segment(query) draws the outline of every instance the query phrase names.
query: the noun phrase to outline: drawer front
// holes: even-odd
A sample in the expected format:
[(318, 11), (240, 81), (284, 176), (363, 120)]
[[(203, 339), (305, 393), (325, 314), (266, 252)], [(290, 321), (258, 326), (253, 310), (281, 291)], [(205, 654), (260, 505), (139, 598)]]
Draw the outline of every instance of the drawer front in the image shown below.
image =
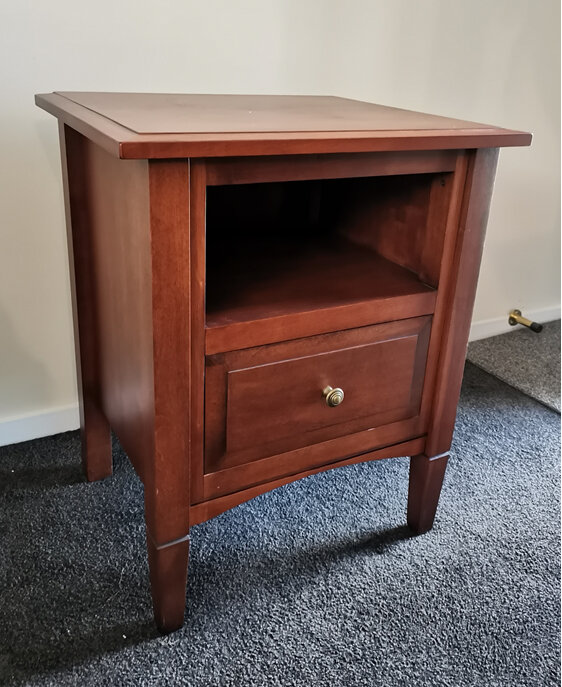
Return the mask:
[[(431, 318), (422, 317), (406, 320), (211, 356), (207, 358), (206, 372), (205, 473), (213, 472), (387, 425), (414, 417), (419, 414)], [(345, 400), (335, 407), (329, 406), (323, 393), (327, 387), (342, 388)], [(398, 437), (398, 441), (412, 437)]]

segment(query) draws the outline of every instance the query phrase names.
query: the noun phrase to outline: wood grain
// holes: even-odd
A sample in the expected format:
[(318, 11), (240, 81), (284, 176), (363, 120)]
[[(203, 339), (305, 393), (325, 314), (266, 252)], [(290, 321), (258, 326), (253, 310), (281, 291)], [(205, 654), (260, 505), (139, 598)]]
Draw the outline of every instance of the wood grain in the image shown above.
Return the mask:
[[(424, 317), (293, 341), (282, 344), (244, 350), (208, 358), (206, 380), (206, 430), (205, 472), (211, 472), (274, 455), (397, 422), (416, 415), (419, 411), (430, 325), (430, 318)], [(346, 397), (338, 408), (328, 408), (321, 393), (327, 385), (343, 387)], [(294, 456), (293, 465), (309, 466)]]
[(190, 275), (189, 200), (189, 169), (186, 161), (162, 162), (150, 162), (150, 234), (151, 256), (154, 382), (154, 453), (145, 482), (145, 507), (147, 511), (147, 528), (156, 545), (160, 545), (185, 536), (189, 532), (188, 511), (190, 497), (189, 482), (190, 407)]
[[(75, 281), (77, 287), (78, 319), (83, 318), (81, 355), (84, 457), (89, 479), (109, 473), (111, 464), (109, 421), (144, 484), (147, 537), (153, 550), (150, 559), (155, 566), (153, 592), (156, 617), (163, 628), (166, 622), (162, 614), (171, 594), (165, 572), (177, 578), (166, 562), (172, 553), (154, 553), (160, 547), (187, 535), (189, 528), (189, 366), (190, 269), (189, 254), (189, 187), (188, 164), (184, 161), (169, 163), (119, 160), (68, 127), (63, 131), (66, 157), (73, 180), (71, 187), (71, 226), (77, 237)], [(187, 552), (181, 547), (187, 567)], [(172, 625), (177, 626), (177, 612)]]
[(445, 472), (449, 456), (443, 455), (430, 458), (423, 454), (412, 455), (410, 463), (407, 520), (408, 526), (417, 534), (421, 534), (430, 530), (433, 526)]
[(475, 151), (470, 154), (458, 229), (453, 252), (448, 259), (449, 276), (446, 289), (441, 290), (443, 301), (443, 329), (435, 391), (426, 451), (429, 456), (448, 452), (451, 445), (467, 349), (469, 332), (487, 220), (491, 199), (498, 156), (498, 149)]
[(192, 249), (191, 254), (192, 273), (191, 278), (191, 435), (190, 457), (191, 461), (191, 502), (203, 500), (204, 448), (205, 359), (205, 303), (207, 279), (206, 273), (206, 163), (201, 160), (190, 161), (190, 237)]
[[(433, 313), (436, 295), (435, 290), (421, 282), (412, 272), (384, 259), (375, 252), (358, 247), (344, 240), (331, 240), (327, 238), (313, 243), (301, 244), (289, 242), (279, 246), (275, 244), (256, 251), (246, 244), (246, 249), (242, 256), (228, 250), (214, 262), (209, 261), (207, 286), (206, 353), (210, 354), (377, 323)], [(212, 227), (208, 227), (207, 236), (212, 238)], [(228, 289), (221, 288), (221, 284), (229, 284)]]
[[(452, 178), (447, 180), (448, 188), (445, 195), (441, 193), (431, 196), (428, 220), (434, 222), (434, 230), (429, 230), (424, 249), (425, 257), (424, 268), (440, 265), (437, 277), (437, 296), (433, 318), (425, 373), (424, 392), (422, 401), (421, 416), (427, 424), (435, 402), (435, 389), (449, 302), (449, 294), (454, 278), (452, 262), (459, 229), (460, 215), (466, 183), (467, 163), (467, 154), (460, 151)], [(439, 247), (441, 255), (431, 252), (432, 239), (437, 242), (433, 247)], [(440, 231), (435, 230), (437, 226), (441, 227)]]
[[(66, 93), (35, 96), (37, 104), (59, 118), (80, 398), (84, 465), (89, 480), (111, 473), (111, 425), (144, 483), (147, 544), (155, 619), (160, 630), (171, 631), (183, 624), (190, 527), (270, 489), (320, 471), (367, 460), (411, 454), (407, 523), (418, 533), (433, 525), (451, 442), (498, 147), (530, 144), (530, 134), (336, 98)], [(320, 393), (326, 385), (342, 387), (347, 395), (342, 406), (327, 408)]]
[(94, 481), (112, 474), (112, 455), (110, 429), (108, 421), (102, 410), (102, 398), (98, 322), (99, 299), (96, 293), (96, 269), (92, 239), (92, 217), (90, 211), (88, 164), (87, 153), (89, 146), (88, 141), (60, 122), (59, 131), (66, 217), (67, 238), (75, 345), (75, 358), (77, 374), (81, 437), (82, 466), (88, 481)]
[[(423, 174), (347, 180), (327, 182), (325, 192), (331, 200), (331, 214), (335, 217), (336, 231), (359, 247), (372, 250), (395, 265), (399, 265), (424, 278), (419, 280), (436, 288), (438, 280), (429, 267), (430, 255), (438, 260), (439, 245), (432, 240), (444, 233), (444, 224), (437, 215), (429, 216), (430, 206), (435, 209), (436, 199), (430, 195), (445, 195), (451, 174)], [(424, 251), (427, 244), (431, 247)]]
[(149, 167), (151, 271), (152, 283), (152, 326), (154, 381), (153, 453), (145, 472), (145, 512), (153, 604), (156, 623), (161, 630), (169, 632), (183, 625), (188, 554), (190, 488), (191, 384), (191, 308), (190, 297), (191, 275), (189, 220), (190, 216), (189, 167), (187, 161), (153, 162)]
[(302, 155), (296, 160), (291, 156), (268, 156), (243, 158), (221, 158), (211, 159), (207, 164), (207, 185), (241, 184), (326, 179), (432, 173), (453, 171), (457, 154), (453, 151), (406, 152), (399, 153), (390, 152), (360, 154)]
[(266, 492), (299, 479), (332, 469), (368, 461), (393, 457), (414, 455), (422, 451), (425, 444), (425, 438), (421, 437), (410, 441), (397, 444), (326, 464), (304, 471), (287, 475), (281, 478), (273, 480), (231, 493), (227, 495), (205, 501), (191, 506), (190, 511), (190, 522), (195, 525), (217, 516), (223, 512)]
[(77, 92), (56, 92), (61, 96), (139, 134), (166, 133), (172, 134), (191, 133), (251, 133), (266, 132), (377, 131), (464, 130), (468, 129), (495, 130), (492, 126), (332, 96), (250, 95)]
[(121, 162), (70, 129), (68, 134), (75, 143), (87, 182), (81, 204), (88, 216), (88, 259), (95, 276), (91, 301), (95, 308), (95, 352), (97, 359), (96, 381), (98, 386), (101, 408), (143, 481), (146, 467), (152, 461), (153, 387), (153, 350), (152, 333), (150, 230), (148, 187), (148, 164), (143, 161)]
[[(121, 158), (129, 159), (155, 159), (265, 155), (294, 155), (324, 153), (352, 153), (359, 152), (470, 149), (483, 147), (529, 145), (532, 137), (527, 133), (426, 115), (418, 113), (411, 113), (402, 118), (405, 111), (359, 102), (371, 112), (378, 112), (384, 121), (369, 114), (369, 124), (360, 124), (361, 130), (311, 130), (262, 132), (258, 131), (206, 133), (161, 133), (139, 134), (112, 119), (57, 93), (36, 95), (35, 103)], [(210, 106), (200, 114), (203, 119), (213, 114)], [(189, 125), (182, 125), (177, 128), (189, 130)]]
[(317, 443), (287, 452), (255, 460), (204, 475), (203, 501), (238, 491), (254, 485), (269, 481), (300, 470), (305, 470), (380, 448), (424, 436), (424, 426), (419, 415), (402, 421), (395, 422)]
[(184, 620), (185, 598), (187, 579), (189, 548), (189, 538), (165, 546), (157, 547), (148, 535), (147, 544), (151, 589), (154, 611), (155, 622), (159, 630), (165, 634), (179, 629), (183, 624)]

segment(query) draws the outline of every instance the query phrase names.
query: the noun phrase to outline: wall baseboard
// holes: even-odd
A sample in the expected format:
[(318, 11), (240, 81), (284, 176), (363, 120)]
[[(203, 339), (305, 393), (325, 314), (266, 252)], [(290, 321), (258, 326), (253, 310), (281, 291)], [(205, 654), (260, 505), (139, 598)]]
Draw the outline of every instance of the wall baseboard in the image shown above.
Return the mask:
[[(508, 324), (508, 312), (504, 316), (485, 320), (473, 321), (470, 330), (469, 341), (474, 341), (505, 333), (517, 331), (522, 328), (518, 326), (513, 327)], [(561, 317), (561, 307), (559, 305), (546, 308), (531, 310), (524, 309), (523, 315), (529, 319), (542, 323), (558, 319)]]
[[(71, 404), (17, 417), (0, 420), (0, 446), (17, 443), (72, 430), (79, 429), (79, 413), (78, 404)], [(502, 317), (472, 322), (469, 341), (474, 341), (504, 333), (516, 331), (520, 328), (508, 325), (507, 314)], [(546, 322), (561, 318), (561, 306), (531, 310), (525, 310), (524, 315), (539, 322)]]
[(12, 444), (52, 435), (63, 432), (78, 429), (80, 424), (78, 403), (65, 406), (62, 406), (13, 418), (7, 418), (0, 421), (0, 446)]

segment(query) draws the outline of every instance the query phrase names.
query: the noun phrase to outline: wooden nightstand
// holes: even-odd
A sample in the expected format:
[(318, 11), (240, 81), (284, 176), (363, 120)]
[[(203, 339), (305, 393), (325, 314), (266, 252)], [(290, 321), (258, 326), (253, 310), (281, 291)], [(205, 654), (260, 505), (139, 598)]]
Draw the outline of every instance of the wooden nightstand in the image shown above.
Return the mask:
[(164, 632), (180, 627), (183, 621), (190, 527), (271, 489), (313, 473), (355, 462), (411, 455), (407, 524), (418, 534), (432, 527), (451, 442), (498, 147), (530, 144), (530, 134), (331, 97), (170, 95), (159, 94), (59, 93), (35, 97), (38, 105), (59, 118), (76, 336), (84, 467), (89, 481), (103, 478), (112, 472), (110, 428), (115, 431), (144, 484), (149, 564), (156, 622)]

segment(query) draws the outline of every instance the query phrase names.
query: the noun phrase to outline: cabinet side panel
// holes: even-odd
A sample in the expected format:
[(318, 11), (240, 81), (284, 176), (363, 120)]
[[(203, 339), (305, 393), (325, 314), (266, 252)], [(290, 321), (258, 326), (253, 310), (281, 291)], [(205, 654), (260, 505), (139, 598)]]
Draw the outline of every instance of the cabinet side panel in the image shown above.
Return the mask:
[(463, 374), (469, 333), (487, 221), (492, 194), (499, 149), (483, 149), (470, 153), (456, 242), (451, 261), (451, 272), (453, 276), (447, 286), (448, 301), (444, 307), (445, 314), (434, 400), (425, 453), (428, 457), (441, 454), (450, 450)]
[(417, 273), (420, 272), (419, 258), (421, 254), (420, 243), (423, 239), (427, 221), (429, 202), (433, 175), (412, 176), (406, 175), (379, 178), (353, 179), (348, 182), (329, 183), (327, 195), (333, 205), (330, 214), (337, 216), (336, 225), (338, 233), (358, 245), (372, 249), (387, 259)]
[(83, 212), (87, 213), (96, 308), (95, 323), (101, 402), (102, 409), (142, 479), (152, 450), (153, 394), (151, 283), (150, 233), (148, 191), (148, 167), (146, 161), (121, 161), (73, 130), (69, 131), (80, 151), (73, 164), (80, 164), (84, 180)]

